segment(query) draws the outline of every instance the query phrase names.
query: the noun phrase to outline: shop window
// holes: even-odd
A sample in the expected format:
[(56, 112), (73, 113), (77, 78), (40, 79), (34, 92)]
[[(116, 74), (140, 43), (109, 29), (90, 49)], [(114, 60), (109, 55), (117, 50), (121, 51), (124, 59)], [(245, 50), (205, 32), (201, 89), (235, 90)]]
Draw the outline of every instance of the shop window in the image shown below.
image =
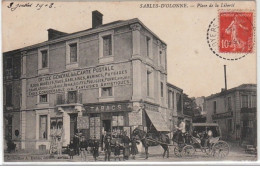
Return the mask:
[(227, 100), (227, 105), (228, 111), (231, 111), (232, 110), (231, 97), (228, 97)]
[(54, 117), (56, 118), (51, 118), (50, 121), (51, 131), (51, 135), (53, 135), (62, 136), (63, 122), (63, 118), (61, 117)]
[(48, 51), (47, 50), (43, 50), (41, 51), (42, 63), (42, 68), (47, 68), (48, 66)]
[(12, 85), (7, 85), (6, 88), (6, 106), (12, 106), (12, 99), (13, 101), (12, 97), (13, 93)]
[(112, 117), (112, 136), (116, 138), (122, 136), (124, 131), (124, 118), (123, 113), (114, 113)]
[(13, 59), (11, 58), (7, 58), (6, 63), (6, 69), (12, 69), (13, 65)]
[(112, 87), (103, 87), (105, 88), (101, 88), (101, 97), (106, 97), (113, 96)]
[(47, 139), (47, 115), (40, 115), (40, 119), (39, 134), (39, 138), (42, 139)]
[(103, 39), (103, 56), (111, 56), (112, 54), (112, 36), (111, 35), (107, 35), (102, 37)]
[(242, 95), (242, 101), (241, 105), (242, 103), (241, 107), (244, 108), (248, 108), (248, 95)]
[(39, 102), (42, 103), (47, 103), (48, 101), (48, 95), (46, 94), (42, 95), (40, 95), (39, 98)]
[(90, 137), (92, 140), (95, 136), (97, 138), (95, 139), (100, 139), (101, 134), (100, 133), (101, 129), (100, 114), (91, 114), (90, 117)]
[(77, 58), (77, 51), (78, 47), (77, 49), (77, 43), (72, 43), (74, 44), (69, 44), (70, 54), (70, 63), (74, 63), (78, 61)]
[(252, 95), (251, 100), (252, 98), (252, 108), (255, 108), (257, 105), (257, 99), (256, 95)]
[(68, 103), (77, 103), (77, 91), (69, 91), (68, 94)]
[(217, 102), (215, 101), (213, 101), (213, 113), (216, 114), (217, 110), (216, 112), (217, 106)]

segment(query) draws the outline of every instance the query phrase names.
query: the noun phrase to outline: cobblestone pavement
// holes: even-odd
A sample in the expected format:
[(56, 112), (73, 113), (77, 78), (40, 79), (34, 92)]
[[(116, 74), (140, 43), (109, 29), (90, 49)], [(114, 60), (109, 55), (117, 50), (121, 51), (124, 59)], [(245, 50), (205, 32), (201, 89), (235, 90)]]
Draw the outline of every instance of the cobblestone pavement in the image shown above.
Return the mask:
[[(225, 158), (221, 160), (210, 156), (208, 156), (200, 151), (196, 152), (195, 153), (192, 157), (176, 157), (174, 154), (174, 147), (172, 146), (171, 145), (169, 154), (170, 152), (169, 158), (162, 158), (163, 150), (160, 146), (156, 146), (152, 147), (149, 147), (149, 159), (145, 159), (145, 156), (143, 152), (139, 153), (136, 157), (134, 161), (131, 156), (130, 156), (129, 160), (123, 161), (122, 156), (121, 154), (121, 161), (115, 161), (118, 162), (126, 162), (124, 163), (131, 162), (180, 162), (187, 161), (185, 162), (200, 161), (221, 161), (219, 162), (226, 161), (255, 161), (257, 160), (257, 156), (253, 154), (247, 154), (242, 148), (238, 147), (233, 147), (229, 153), (229, 155)], [(54, 158), (52, 158), (51, 159), (49, 155), (32, 155), (28, 153), (26, 154), (18, 153), (20, 154), (13, 153), (11, 154), (5, 154), (5, 162), (82, 162), (95, 162), (95, 161), (90, 153), (88, 153), (86, 161), (84, 161), (81, 157), (76, 155), (73, 159), (69, 159), (68, 155), (63, 155), (62, 158), (58, 158), (55, 154)], [(97, 162), (104, 162), (104, 152), (100, 152), (100, 154), (97, 160)], [(111, 153), (111, 161), (115, 162), (113, 153)]]

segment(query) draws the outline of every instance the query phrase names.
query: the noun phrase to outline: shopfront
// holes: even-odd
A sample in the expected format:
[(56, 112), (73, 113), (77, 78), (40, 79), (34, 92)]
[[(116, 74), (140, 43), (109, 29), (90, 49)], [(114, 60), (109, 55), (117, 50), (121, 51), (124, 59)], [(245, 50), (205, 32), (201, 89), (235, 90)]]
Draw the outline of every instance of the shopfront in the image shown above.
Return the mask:
[(124, 102), (114, 102), (116, 103), (89, 104), (85, 106), (86, 114), (88, 118), (89, 116), (89, 132), (87, 135), (88, 139), (92, 139), (96, 138), (96, 139), (100, 140), (102, 136), (102, 134), (109, 133), (114, 137), (117, 137), (123, 134), (124, 131), (126, 131), (128, 136), (129, 134), (130, 136), (129, 114), (132, 110), (132, 103)]

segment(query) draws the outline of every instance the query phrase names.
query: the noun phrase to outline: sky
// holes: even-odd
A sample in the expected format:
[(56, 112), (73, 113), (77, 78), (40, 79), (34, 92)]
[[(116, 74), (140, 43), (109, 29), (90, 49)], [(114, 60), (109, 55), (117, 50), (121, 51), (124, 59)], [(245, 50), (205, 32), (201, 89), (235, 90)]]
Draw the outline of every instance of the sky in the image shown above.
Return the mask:
[[(208, 46), (206, 38), (207, 30), (210, 23), (214, 18), (218, 19), (219, 8), (209, 8), (205, 7), (197, 8), (198, 2), (186, 2), (189, 8), (140, 8), (140, 4), (156, 4), (156, 2), (58, 2), (54, 2), (52, 8), (43, 7), (39, 10), (35, 7), (39, 2), (33, 2), (32, 7), (21, 7), (12, 11), (7, 7), (10, 2), (2, 2), (2, 51), (4, 52), (46, 41), (48, 36), (47, 29), (51, 28), (68, 33), (76, 32), (90, 28), (92, 23), (91, 12), (98, 9), (103, 15), (103, 24), (119, 20), (126, 20), (134, 18), (138, 18), (163, 41), (167, 43), (167, 52), (168, 82), (173, 84), (183, 89), (183, 91), (191, 97), (207, 96), (221, 91), (224, 86), (224, 65), (227, 65), (227, 85), (228, 89), (238, 86), (245, 83), (256, 83), (256, 55), (255, 50), (244, 58), (237, 61), (227, 61), (219, 58), (211, 52)], [(236, 2), (234, 8), (230, 8), (230, 10), (242, 8), (251, 10), (254, 6), (254, 2)], [(159, 4), (174, 4), (169, 2), (162, 2)], [(205, 5), (209, 5), (210, 2), (201, 2)], [(50, 5), (50, 2), (44, 3)], [(13, 6), (17, 5), (16, 1)], [(220, 8), (225, 10), (226, 8)]]

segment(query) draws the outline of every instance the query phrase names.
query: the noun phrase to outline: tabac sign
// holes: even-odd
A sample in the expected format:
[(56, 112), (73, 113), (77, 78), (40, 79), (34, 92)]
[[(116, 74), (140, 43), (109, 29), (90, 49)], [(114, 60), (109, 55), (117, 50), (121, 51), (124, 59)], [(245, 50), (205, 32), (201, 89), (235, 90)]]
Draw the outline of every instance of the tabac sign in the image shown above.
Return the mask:
[(229, 118), (233, 116), (233, 112), (231, 111), (232, 112), (228, 112), (217, 114), (212, 115), (212, 119), (216, 119)]
[(128, 111), (132, 111), (132, 103), (116, 103), (112, 104), (107, 104), (97, 105), (85, 106), (85, 109), (87, 113), (96, 113), (109, 112), (113, 112)]
[(27, 80), (27, 95), (32, 96), (46, 94), (62, 93), (66, 91), (80, 90), (96, 88), (105, 87), (117, 86), (122, 85), (127, 85), (131, 84), (130, 67), (131, 69), (130, 63), (122, 63), (116, 64), (104, 65), (95, 67), (80, 69), (59, 73), (41, 76), (30, 79)]

